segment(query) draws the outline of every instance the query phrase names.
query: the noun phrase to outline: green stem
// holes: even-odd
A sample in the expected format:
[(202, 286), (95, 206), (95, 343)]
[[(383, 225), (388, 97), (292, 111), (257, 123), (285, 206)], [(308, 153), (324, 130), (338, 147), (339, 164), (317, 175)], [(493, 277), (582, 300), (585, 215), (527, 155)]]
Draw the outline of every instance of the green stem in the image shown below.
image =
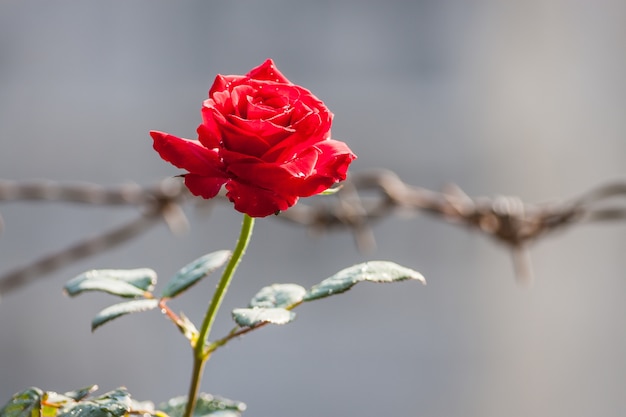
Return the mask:
[(236, 246), (219, 282), (212, 299), (199, 332), (197, 340), (194, 348), (194, 362), (192, 374), (192, 378), (189, 390), (187, 406), (185, 412), (184, 417), (191, 417), (194, 410), (204, 366), (209, 357), (211, 352), (207, 349), (209, 335), (216, 316), (235, 272), (247, 247), (251, 237), (254, 224), (254, 218), (244, 214), (241, 230)]
[(187, 401), (184, 417), (191, 417), (194, 411), (201, 379), (204, 367), (206, 360), (205, 358), (199, 358), (194, 354), (192, 377), (191, 383), (189, 388), (188, 399), (188, 403)]

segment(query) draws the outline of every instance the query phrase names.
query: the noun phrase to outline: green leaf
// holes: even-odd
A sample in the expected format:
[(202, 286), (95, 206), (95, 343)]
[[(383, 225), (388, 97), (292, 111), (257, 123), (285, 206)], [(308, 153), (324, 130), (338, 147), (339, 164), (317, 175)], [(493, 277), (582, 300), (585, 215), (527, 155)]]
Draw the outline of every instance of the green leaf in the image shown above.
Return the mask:
[(0, 416), (5, 417), (27, 417), (38, 416), (41, 408), (41, 400), (43, 395), (43, 391), (37, 388), (32, 387), (16, 394), (0, 409)]
[(167, 285), (162, 294), (162, 298), (172, 298), (178, 295), (227, 262), (231, 255), (230, 250), (221, 250), (203, 256), (190, 263), (177, 272)]
[(120, 417), (130, 415), (134, 415), (166, 417), (162, 413), (154, 411), (154, 404), (150, 402), (139, 402), (132, 400), (126, 389), (120, 388), (93, 399), (84, 398), (98, 388), (94, 385), (92, 386), (62, 394), (50, 391), (44, 392), (37, 388), (31, 388), (15, 395), (0, 411), (0, 417)]
[(179, 313), (180, 322), (176, 324), (179, 328), (185, 337), (190, 341), (192, 346), (196, 345), (199, 332), (192, 321), (182, 313)]
[(295, 317), (295, 313), (283, 308), (266, 308), (254, 307), (252, 308), (240, 308), (232, 310), (232, 317), (239, 326), (244, 327), (253, 327), (264, 323), (277, 324), (285, 324), (291, 322)]
[(65, 395), (50, 391), (48, 391), (43, 394), (42, 401), (41, 413), (38, 417), (56, 417), (59, 411), (63, 406), (75, 404), (75, 400)]
[(89, 400), (85, 400), (68, 406), (63, 407), (57, 417), (122, 417), (131, 410), (133, 403), (128, 392), (125, 389), (121, 388), (105, 394), (97, 398)]
[(311, 301), (347, 291), (354, 285), (359, 282), (365, 281), (387, 283), (405, 280), (417, 280), (425, 284), (425, 279), (419, 272), (401, 266), (392, 262), (382, 261), (372, 261), (360, 264), (342, 270), (311, 288), (304, 297), (303, 301)]
[[(240, 417), (242, 413), (247, 408), (244, 403), (217, 397), (204, 393), (200, 393), (197, 400), (193, 416), (198, 417), (210, 416), (211, 417)], [(171, 399), (157, 408), (166, 413), (171, 417), (182, 417), (184, 413), (187, 402), (187, 396), (182, 396)]]
[(92, 331), (104, 324), (118, 317), (131, 313), (146, 311), (156, 308), (158, 306), (159, 300), (155, 299), (139, 299), (121, 303), (110, 306), (104, 309), (97, 314), (92, 321)]
[(76, 390), (71, 391), (64, 394), (65, 396), (70, 398), (75, 401), (79, 401), (86, 397), (98, 389), (98, 385), (93, 385), (86, 387)]
[(88, 271), (72, 279), (65, 284), (64, 288), (67, 294), (74, 296), (86, 291), (100, 291), (123, 297), (143, 297), (145, 292), (152, 290), (157, 279), (156, 272), (148, 268), (138, 268), (140, 269), (121, 270), (105, 269)]
[(306, 293), (306, 289), (296, 284), (274, 284), (263, 288), (251, 299), (249, 306), (254, 307), (270, 308), (274, 307), (281, 308), (287, 308), (292, 306), (301, 302)]

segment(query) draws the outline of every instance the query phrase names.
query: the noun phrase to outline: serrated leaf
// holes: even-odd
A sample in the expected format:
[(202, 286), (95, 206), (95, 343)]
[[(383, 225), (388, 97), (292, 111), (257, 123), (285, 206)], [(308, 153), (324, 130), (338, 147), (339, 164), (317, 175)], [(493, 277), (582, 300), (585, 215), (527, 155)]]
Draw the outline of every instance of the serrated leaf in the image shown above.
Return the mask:
[(302, 301), (303, 298), (306, 293), (306, 289), (296, 284), (274, 284), (263, 288), (251, 299), (249, 306), (251, 307), (274, 308), (287, 308)]
[(231, 255), (230, 250), (221, 250), (203, 256), (190, 263), (177, 272), (171, 279), (162, 293), (162, 298), (172, 298), (178, 295), (227, 262)]
[(97, 314), (92, 321), (92, 331), (111, 320), (127, 314), (151, 310), (158, 306), (159, 300), (153, 299), (139, 299), (121, 303), (110, 306), (104, 309)]
[(242, 327), (253, 327), (264, 323), (277, 324), (285, 324), (291, 322), (295, 317), (295, 313), (292, 312), (283, 308), (264, 308), (255, 307), (251, 308), (240, 308), (232, 310), (232, 317), (237, 324)]
[(146, 291), (151, 291), (156, 283), (157, 276), (154, 270), (147, 268), (138, 268), (140, 269), (121, 270), (105, 269), (88, 271), (72, 279), (65, 284), (64, 289), (68, 295), (73, 296), (77, 295), (85, 291), (100, 291), (128, 298), (137, 297), (142, 297)]
[[(201, 393), (198, 397), (193, 415), (195, 417), (240, 417), (242, 413), (246, 409), (246, 405), (242, 402), (230, 400), (223, 398), (215, 397), (209, 394)], [(159, 410), (163, 411), (171, 417), (182, 417), (186, 408), (187, 400), (187, 396), (182, 396), (173, 398), (166, 403), (159, 406)]]
[(372, 261), (352, 266), (342, 270), (311, 288), (304, 297), (303, 301), (311, 301), (347, 291), (354, 285), (359, 282), (365, 281), (385, 283), (407, 280), (417, 280), (425, 284), (425, 278), (418, 272), (391, 262), (383, 261)]
[(39, 414), (39, 411), (41, 407), (41, 400), (43, 395), (43, 391), (32, 386), (31, 388), (27, 389), (12, 396), (10, 400), (0, 409), (0, 416), (5, 417), (31, 417)]

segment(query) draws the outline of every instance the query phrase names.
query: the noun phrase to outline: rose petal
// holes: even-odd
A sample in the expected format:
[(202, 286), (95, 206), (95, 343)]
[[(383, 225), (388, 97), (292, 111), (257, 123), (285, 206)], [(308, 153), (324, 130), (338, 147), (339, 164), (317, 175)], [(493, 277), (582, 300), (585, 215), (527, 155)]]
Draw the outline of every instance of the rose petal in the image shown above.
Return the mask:
[(220, 146), (222, 139), (222, 132), (220, 126), (226, 123), (224, 116), (212, 107), (203, 107), (201, 113), (202, 113), (203, 123), (197, 127), (197, 131), (199, 140), (205, 147), (210, 149), (217, 148)]
[(257, 132), (242, 128), (235, 124), (235, 116), (230, 116), (226, 122), (220, 128), (222, 132), (222, 149), (225, 149), (240, 153), (244, 155), (249, 155), (257, 157), (264, 154), (270, 147), (269, 143), (262, 136), (257, 134)]
[(210, 98), (204, 101), (203, 106), (211, 108), (215, 108), (219, 112), (224, 115), (229, 114), (233, 114), (235, 111), (232, 101), (230, 91), (218, 91), (211, 95)]
[(279, 164), (285, 163), (294, 159), (297, 158), (298, 154), (306, 150), (327, 139), (330, 135), (330, 131), (317, 135), (304, 136), (298, 130), (294, 134), (277, 143), (260, 157), (262, 160)]
[(249, 101), (248, 101), (250, 96), (254, 96), (256, 92), (254, 88), (248, 85), (241, 85), (236, 87), (231, 91), (231, 95), (230, 99), (234, 110), (234, 114), (243, 118), (248, 118), (247, 112)]
[(346, 179), (347, 171), (350, 164), (356, 157), (347, 146), (345, 143), (334, 140), (327, 140), (316, 145), (320, 152), (314, 171), (311, 175), (301, 180), (299, 183), (292, 185), (293, 189), (297, 190), (297, 194), (302, 197), (306, 197), (318, 194), (338, 182)]
[(184, 178), (185, 184), (192, 194), (208, 199), (215, 197), (221, 188), (221, 187), (228, 179), (224, 177), (210, 177), (193, 174), (187, 174)]
[(208, 149), (204, 147), (197, 141), (181, 138), (159, 131), (150, 131), (150, 134), (154, 141), (153, 147), (160, 155), (165, 160), (182, 169), (185, 169), (191, 173), (207, 176), (217, 177), (224, 176), (223, 166), (217, 153), (213, 150)]
[(349, 164), (358, 157), (356, 156), (345, 143), (337, 140), (330, 139), (317, 144), (316, 146), (320, 151), (320, 156), (317, 164), (315, 167), (316, 174), (329, 177), (333, 177), (337, 180), (345, 180)]
[(289, 80), (277, 69), (272, 59), (267, 59), (264, 63), (248, 72), (247, 77), (257, 80), (266, 80), (275, 82), (280, 83), (291, 84)]
[(287, 163), (281, 165), (281, 167), (291, 173), (295, 178), (304, 178), (309, 176), (313, 173), (318, 161), (319, 156), (320, 158), (320, 153), (316, 147), (312, 147), (299, 154), (298, 157)]
[(256, 156), (244, 154), (223, 148), (220, 151), (220, 155), (222, 159), (223, 163), (226, 168), (226, 170), (231, 163), (257, 163), (264, 162)]
[[(295, 175), (285, 167), (260, 161), (249, 161), (236, 161), (227, 165), (227, 171), (230, 177), (248, 184), (253, 184), (259, 187), (280, 192), (281, 189), (290, 188), (289, 185), (294, 178), (300, 178), (304, 177)], [(285, 190), (287, 193), (291, 190)]]
[(279, 119), (284, 120), (282, 124), (289, 123), (291, 113), (293, 109), (289, 106), (282, 103), (270, 103), (257, 96), (257, 97), (248, 96), (247, 99), (247, 104), (246, 113), (248, 119), (263, 119), (267, 120), (272, 119)]
[(284, 197), (289, 196), (293, 198), (300, 196), (308, 196), (319, 193), (337, 181), (333, 178), (320, 177), (326, 186), (318, 192), (318, 188), (322, 186), (307, 180), (311, 175), (316, 176), (314, 171), (318, 161), (319, 151), (315, 148), (311, 148), (289, 163), (280, 165), (269, 163), (249, 158), (244, 161), (233, 158), (234, 162), (227, 165), (227, 172), (234, 178), (243, 183), (250, 184), (273, 192)]
[(255, 135), (264, 145), (264, 147), (261, 154), (268, 150), (273, 143), (277, 143), (294, 133), (293, 129), (275, 124), (273, 121), (267, 120), (254, 120), (242, 119), (236, 116), (231, 116), (228, 120), (235, 126), (242, 131), (249, 132), (248, 135)]
[(286, 210), (297, 202), (298, 196), (291, 196), (285, 197), (268, 190), (242, 183), (235, 180), (231, 180), (226, 184), (227, 196), (234, 205), (235, 209), (252, 217), (264, 217), (282, 211)]
[(234, 86), (235, 86), (241, 83), (244, 80), (248, 77), (243, 76), (233, 75), (224, 76), (222, 75), (217, 75), (211, 88), (209, 91), (209, 96), (212, 97), (214, 93), (227, 90)]

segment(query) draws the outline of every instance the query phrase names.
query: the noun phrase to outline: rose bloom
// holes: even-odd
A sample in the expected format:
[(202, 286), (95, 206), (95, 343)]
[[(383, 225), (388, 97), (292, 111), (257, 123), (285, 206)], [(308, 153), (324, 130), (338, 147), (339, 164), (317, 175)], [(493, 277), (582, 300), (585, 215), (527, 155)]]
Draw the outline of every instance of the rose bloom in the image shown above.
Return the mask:
[(185, 184), (193, 194), (207, 199), (214, 198), (224, 184), (228, 195), (236, 210), (254, 217), (264, 217), (287, 209), (295, 204), (299, 198), (318, 194), (346, 178), (348, 166), (356, 157), (344, 142), (331, 139), (331, 124), (333, 115), (323, 103), (305, 88), (292, 84), (276, 67), (272, 60), (267, 60), (244, 76), (237, 75), (217, 76), (202, 107), (202, 124), (197, 128), (198, 140), (189, 140), (158, 131), (151, 131), (155, 149), (163, 159), (189, 172), (183, 176)]

